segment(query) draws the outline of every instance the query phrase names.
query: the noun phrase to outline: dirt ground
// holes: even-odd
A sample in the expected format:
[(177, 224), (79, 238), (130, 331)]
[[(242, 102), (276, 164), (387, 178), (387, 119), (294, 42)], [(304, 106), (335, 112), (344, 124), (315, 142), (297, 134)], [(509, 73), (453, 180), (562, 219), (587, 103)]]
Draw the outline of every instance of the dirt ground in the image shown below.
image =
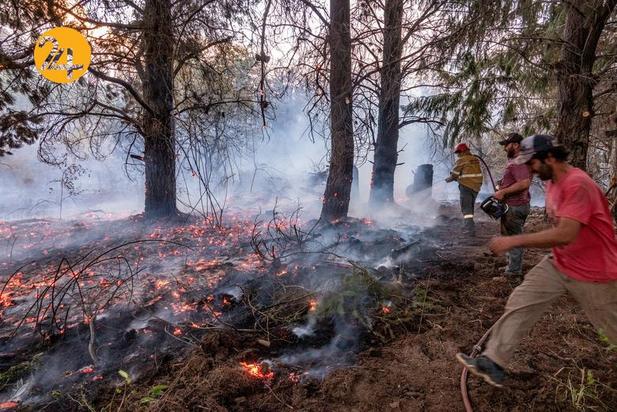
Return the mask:
[[(459, 234), (458, 223), (447, 222), (432, 229), (434, 236), (449, 240), (437, 256), (426, 256), (427, 261), (438, 263), (429, 265), (415, 288), (425, 291), (418, 318), (386, 344), (368, 344), (352, 366), (335, 370), (322, 381), (298, 381), (278, 377), (269, 381), (249, 377), (238, 365), (240, 360), (264, 355), (264, 349), (252, 337), (229, 332), (213, 334), (186, 359), (175, 360), (161, 368), (154, 378), (135, 385), (129, 391), (99, 400), (99, 407), (121, 410), (194, 411), (198, 410), (221, 411), (251, 410), (258, 411), (298, 410), (309, 411), (464, 411), (460, 388), (461, 367), (455, 360), (455, 352), (471, 352), (474, 345), (500, 315), (510, 292), (522, 280), (502, 277), (501, 272), (506, 258), (491, 256), (485, 244), (499, 229), (495, 222), (485, 220), (478, 223), (478, 234), (473, 240)], [(469, 394), (475, 411), (571, 411), (578, 410), (617, 411), (617, 350), (601, 340), (572, 298), (564, 297), (542, 319), (518, 350), (503, 389), (493, 388), (472, 375), (468, 379)], [(525, 271), (537, 263), (545, 253), (541, 251), (527, 251), (525, 255)], [(537, 230), (543, 225), (540, 213), (529, 218), (528, 230)]]

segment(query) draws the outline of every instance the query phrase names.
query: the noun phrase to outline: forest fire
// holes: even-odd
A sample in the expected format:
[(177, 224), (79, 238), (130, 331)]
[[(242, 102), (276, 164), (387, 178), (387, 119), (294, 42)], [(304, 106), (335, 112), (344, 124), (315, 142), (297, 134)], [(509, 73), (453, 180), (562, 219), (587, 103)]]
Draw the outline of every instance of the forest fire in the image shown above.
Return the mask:
[[(205, 410), (460, 410), (457, 376), (465, 409), (514, 410), (530, 405), (539, 410), (617, 410), (616, 372), (617, 356), (611, 293), (616, 280), (617, 240), (613, 238), (617, 216), (617, 0), (538, 1), (268, 0), (12, 0), (0, 4), (0, 410), (48, 411)], [(553, 306), (556, 313), (534, 333), (512, 320), (512, 293), (540, 319), (544, 308), (529, 290), (563, 291), (563, 276), (569, 277), (567, 293), (597, 288), (597, 293), (575, 296), (582, 310)], [(474, 373), (493, 386), (510, 386), (505, 397), (466, 381)], [(551, 216), (570, 216), (548, 231)], [(538, 245), (551, 250), (554, 259), (540, 256)]]

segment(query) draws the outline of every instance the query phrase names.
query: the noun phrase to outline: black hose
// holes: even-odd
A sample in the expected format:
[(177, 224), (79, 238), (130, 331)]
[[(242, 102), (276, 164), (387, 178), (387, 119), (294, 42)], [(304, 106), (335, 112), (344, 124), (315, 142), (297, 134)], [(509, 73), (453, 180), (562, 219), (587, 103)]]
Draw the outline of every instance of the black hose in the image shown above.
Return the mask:
[(492, 184), (494, 190), (497, 191), (497, 187), (494, 180), (489, 167), (482, 157), (478, 155), (472, 155), (475, 157), (479, 159), (484, 165)]

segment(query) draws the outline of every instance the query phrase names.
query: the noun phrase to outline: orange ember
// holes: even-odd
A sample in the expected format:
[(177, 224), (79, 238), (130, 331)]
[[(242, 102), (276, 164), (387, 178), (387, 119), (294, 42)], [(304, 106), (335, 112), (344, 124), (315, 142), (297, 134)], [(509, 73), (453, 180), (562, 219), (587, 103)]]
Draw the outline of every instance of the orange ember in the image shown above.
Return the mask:
[(309, 307), (309, 311), (315, 311), (317, 308), (318, 303), (316, 299), (310, 299), (308, 303)]
[(264, 372), (264, 366), (260, 363), (254, 363), (240, 362), (240, 364), (245, 371), (251, 376), (255, 378), (261, 379), (270, 380), (274, 378), (274, 372), (268, 370)]
[(164, 280), (160, 279), (155, 282), (155, 287), (156, 289), (160, 289), (169, 284), (170, 283), (168, 280)]
[(388, 314), (392, 312), (392, 310), (390, 306), (382, 306), (382, 311), (384, 314)]
[(17, 408), (18, 405), (20, 405), (16, 402), (10, 401), (6, 402), (1, 402), (0, 405), (0, 410), (4, 410)]
[(173, 334), (174, 336), (178, 336), (182, 335), (182, 331), (181, 328), (177, 327), (175, 328), (174, 329)]

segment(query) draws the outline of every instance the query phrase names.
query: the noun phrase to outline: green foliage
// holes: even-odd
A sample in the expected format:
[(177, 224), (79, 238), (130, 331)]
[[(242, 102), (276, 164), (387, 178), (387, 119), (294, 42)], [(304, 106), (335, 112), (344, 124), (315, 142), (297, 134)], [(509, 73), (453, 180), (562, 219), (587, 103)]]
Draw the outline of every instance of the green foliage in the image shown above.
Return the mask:
[(125, 383), (125, 385), (129, 385), (132, 383), (131, 380), (129, 373), (123, 370), (119, 370), (118, 373), (118, 375), (124, 379)]
[(9, 368), (9, 369), (1, 373), (0, 374), (0, 390), (4, 390), (7, 386), (23, 377), (29, 373), (32, 369), (32, 362), (23, 362)]
[(414, 289), (414, 297), (412, 301), (412, 308), (421, 312), (426, 312), (431, 310), (436, 307), (434, 300), (428, 294), (428, 288), (419, 286)]
[(605, 346), (607, 351), (617, 351), (617, 343), (611, 342), (608, 337), (605, 333), (603, 329), (599, 329), (597, 332), (598, 334), (598, 338)]
[(591, 371), (583, 369), (580, 370), (580, 381), (577, 382), (569, 376), (565, 385), (565, 392), (568, 400), (573, 408), (579, 411), (592, 410), (594, 405), (601, 404), (599, 393), (603, 385), (598, 382)]
[(161, 385), (156, 385), (151, 388), (148, 395), (142, 398), (141, 397), (140, 404), (148, 404), (156, 400), (161, 397), (164, 393), (168, 386), (163, 384), (159, 384)]
[(5, 371), (0, 373), (0, 390), (4, 390), (7, 386), (16, 381), (24, 377), (28, 374), (32, 372), (36, 367), (40, 365), (42, 354), (35, 354), (29, 361), (25, 361), (18, 364), (14, 365)]
[(337, 316), (347, 319), (355, 319), (365, 326), (370, 327), (369, 315), (378, 308), (382, 301), (387, 298), (391, 298), (395, 291), (393, 286), (383, 284), (376, 280), (366, 269), (356, 268), (353, 272), (345, 277), (342, 281), (341, 287), (337, 292), (324, 296), (317, 308), (315, 315), (319, 318), (332, 317)]
[[(613, 394), (617, 393), (612, 387), (599, 381), (592, 371), (577, 366), (573, 368), (562, 368), (554, 375), (548, 375), (549, 379), (557, 383), (555, 390), (557, 401), (566, 403), (568, 408), (579, 411), (598, 410), (612, 410), (601, 400), (609, 393)], [(568, 371), (567, 377), (560, 379), (557, 376), (563, 371)]]
[(558, 2), (547, 3), (530, 0), (520, 0), (511, 2), (503, 1), (487, 2), (483, 1), (453, 2), (449, 12), (454, 18), (449, 21), (449, 29), (457, 34), (448, 47), (449, 58), (432, 75), (435, 84), (439, 84), (436, 94), (418, 97), (402, 109), (407, 116), (424, 116), (434, 119), (440, 119), (444, 125), (442, 132), (444, 148), (462, 140), (477, 140), (489, 133), (513, 130), (542, 131), (550, 129), (555, 117), (556, 92), (554, 78), (554, 65), (559, 60), (562, 43), (560, 37), (565, 19), (564, 6)]

